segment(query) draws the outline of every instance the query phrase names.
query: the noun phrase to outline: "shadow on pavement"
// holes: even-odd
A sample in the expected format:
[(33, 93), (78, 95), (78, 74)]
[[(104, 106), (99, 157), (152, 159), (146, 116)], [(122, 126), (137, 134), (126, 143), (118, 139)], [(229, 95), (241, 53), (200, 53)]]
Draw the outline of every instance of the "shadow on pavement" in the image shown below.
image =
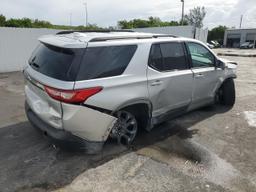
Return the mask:
[(170, 121), (163, 123), (153, 128), (150, 132), (142, 131), (140, 133), (137, 137), (135, 143), (132, 147), (135, 149), (139, 149), (146, 146), (151, 145), (155, 143), (163, 140), (171, 136), (175, 135), (182, 139), (186, 139), (191, 138), (199, 131), (197, 129), (191, 130), (189, 128), (198, 123), (214, 115), (224, 113), (230, 110), (230, 108), (221, 106), (219, 105), (215, 105), (211, 106), (205, 107), (199, 110), (190, 112), (174, 119)]
[[(64, 150), (54, 146), (48, 139), (33, 128), (29, 122), (22, 123), (10, 126), (0, 129), (0, 191), (6, 192), (21, 191), (29, 191), (36, 188), (42, 189), (42, 191), (57, 188), (68, 184), (77, 176), (87, 169), (96, 167), (114, 158), (114, 157), (122, 155), (132, 150), (136, 150), (163, 140), (171, 136), (176, 135), (183, 139), (188, 138), (192, 138), (197, 132), (197, 130), (188, 130), (188, 128), (197, 123), (216, 114), (226, 112), (228, 109), (219, 106), (208, 109), (202, 109), (198, 111), (192, 112), (184, 116), (160, 125), (156, 127), (150, 132), (146, 132), (142, 131), (138, 136), (133, 146), (128, 149), (120, 145), (118, 145), (113, 141), (108, 141), (105, 146), (102, 153), (97, 155), (92, 156), (77, 152), (72, 152)], [(190, 119), (182, 126), (178, 123), (180, 119), (185, 119)]]

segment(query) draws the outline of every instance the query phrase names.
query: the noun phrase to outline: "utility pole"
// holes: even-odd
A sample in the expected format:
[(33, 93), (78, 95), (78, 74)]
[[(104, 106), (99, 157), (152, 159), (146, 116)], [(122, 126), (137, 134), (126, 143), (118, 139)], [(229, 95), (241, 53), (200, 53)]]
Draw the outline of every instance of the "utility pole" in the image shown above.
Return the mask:
[(256, 33), (254, 36), (254, 45), (253, 47), (255, 50), (256, 46)]
[(241, 30), (243, 19), (243, 15), (241, 15), (240, 22), (240, 28)]
[(184, 0), (181, 0), (182, 4), (182, 14), (181, 21), (181, 25), (183, 25), (184, 21)]
[(87, 28), (88, 24), (88, 13), (87, 2), (84, 2), (85, 10), (85, 25)]
[(72, 13), (70, 13), (70, 26), (72, 26)]

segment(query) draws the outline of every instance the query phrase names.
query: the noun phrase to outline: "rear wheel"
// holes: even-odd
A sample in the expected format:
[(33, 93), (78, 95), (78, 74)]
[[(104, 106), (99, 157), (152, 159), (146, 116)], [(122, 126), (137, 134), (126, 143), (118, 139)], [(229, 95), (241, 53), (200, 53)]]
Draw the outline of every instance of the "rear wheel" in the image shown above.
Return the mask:
[(233, 106), (235, 103), (236, 94), (235, 91), (235, 86), (234, 81), (233, 79), (229, 79), (225, 81), (221, 87), (219, 91), (218, 96), (219, 98), (218, 99), (221, 104), (227, 106)]
[(135, 116), (131, 111), (125, 110), (121, 110), (116, 113), (117, 121), (111, 132), (111, 137), (117, 140), (119, 144), (130, 145), (134, 140), (137, 134), (138, 130), (138, 124), (137, 120)]

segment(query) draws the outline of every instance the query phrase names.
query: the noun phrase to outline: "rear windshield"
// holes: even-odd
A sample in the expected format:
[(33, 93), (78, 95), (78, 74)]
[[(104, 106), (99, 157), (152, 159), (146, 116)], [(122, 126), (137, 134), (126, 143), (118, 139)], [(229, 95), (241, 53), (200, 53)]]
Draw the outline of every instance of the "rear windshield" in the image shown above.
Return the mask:
[(48, 76), (59, 80), (70, 81), (74, 81), (76, 76), (76, 73), (72, 67), (71, 67), (74, 62), (78, 60), (75, 58), (77, 54), (77, 50), (57, 47), (46, 44), (40, 44), (35, 50), (32, 55), (29, 61), (30, 66), (32, 67), (37, 71)]
[(101, 78), (121, 75), (123, 73), (130, 62), (138, 46), (134, 45), (127, 45), (125, 46), (119, 46), (97, 47), (91, 47), (87, 48), (83, 57), (77, 78), (77, 80), (85, 80)]

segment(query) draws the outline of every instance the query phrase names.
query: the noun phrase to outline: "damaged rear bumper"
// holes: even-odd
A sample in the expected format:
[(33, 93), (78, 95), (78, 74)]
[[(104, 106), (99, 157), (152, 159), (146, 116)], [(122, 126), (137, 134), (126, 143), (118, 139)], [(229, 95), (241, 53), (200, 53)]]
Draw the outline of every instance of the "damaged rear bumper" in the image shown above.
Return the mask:
[[(115, 118), (109, 119), (109, 124), (105, 125), (97, 130), (97, 126), (101, 125), (101, 123), (99, 125), (96, 121), (101, 122), (101, 119), (96, 119), (85, 115), (90, 115), (84, 113), (84, 118), (81, 118), (86, 121), (84, 123), (79, 120), (81, 111), (72, 110), (68, 114), (66, 110), (66, 116), (64, 115), (63, 125), (65, 125), (64, 129), (57, 129), (48, 124), (41, 119), (30, 107), (26, 101), (25, 106), (25, 110), (28, 118), (32, 125), (40, 130), (52, 138), (54, 142), (69, 147), (67, 148), (73, 147), (71, 148), (82, 150), (89, 154), (95, 154), (101, 151), (104, 144), (115, 122)], [(89, 124), (89, 128), (88, 130), (86, 119), (91, 118)], [(95, 140), (88, 140), (84, 137), (89, 137)], [(96, 122), (94, 127), (91, 126), (92, 122)], [(104, 118), (102, 123), (106, 123), (104, 120)], [(95, 111), (99, 114), (100, 112)]]

